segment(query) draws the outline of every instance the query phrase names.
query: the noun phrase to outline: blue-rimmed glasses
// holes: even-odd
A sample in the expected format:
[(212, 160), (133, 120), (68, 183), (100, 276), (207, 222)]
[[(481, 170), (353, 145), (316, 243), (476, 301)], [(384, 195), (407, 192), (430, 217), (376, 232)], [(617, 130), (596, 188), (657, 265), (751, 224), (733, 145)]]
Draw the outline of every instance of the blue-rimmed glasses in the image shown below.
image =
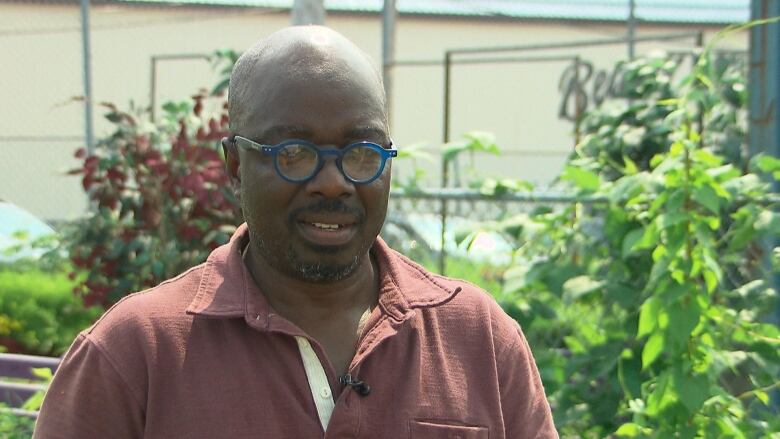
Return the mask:
[(312, 179), (324, 166), (326, 156), (331, 155), (336, 156), (336, 165), (344, 177), (349, 181), (355, 184), (367, 184), (377, 179), (382, 173), (388, 159), (397, 156), (397, 150), (392, 149), (392, 141), (387, 149), (375, 143), (363, 141), (350, 144), (340, 149), (322, 149), (313, 143), (303, 140), (293, 139), (284, 141), (276, 145), (264, 145), (240, 136), (235, 136), (236, 144), (241, 147), (258, 151), (273, 158), (274, 166), (278, 175), (288, 182), (297, 183), (303, 183)]

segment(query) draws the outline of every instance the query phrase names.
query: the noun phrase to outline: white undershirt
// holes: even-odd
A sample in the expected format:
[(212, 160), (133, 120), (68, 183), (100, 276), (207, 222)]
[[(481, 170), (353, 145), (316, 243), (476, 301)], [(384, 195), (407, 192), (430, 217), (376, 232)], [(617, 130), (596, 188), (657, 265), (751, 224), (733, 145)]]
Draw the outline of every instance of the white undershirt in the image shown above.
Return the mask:
[(324, 433), (327, 429), (328, 424), (335, 405), (331, 389), (324, 369), (319, 359), (308, 340), (302, 336), (295, 336), (299, 349), (307, 377), (312, 396), (314, 401)]

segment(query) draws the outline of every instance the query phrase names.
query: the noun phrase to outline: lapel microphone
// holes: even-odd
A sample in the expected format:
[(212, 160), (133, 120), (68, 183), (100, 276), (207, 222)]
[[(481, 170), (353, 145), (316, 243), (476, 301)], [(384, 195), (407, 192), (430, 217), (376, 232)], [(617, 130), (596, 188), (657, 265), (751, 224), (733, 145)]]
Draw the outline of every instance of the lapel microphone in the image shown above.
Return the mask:
[(370, 386), (369, 386), (363, 381), (353, 378), (351, 374), (348, 373), (339, 377), (339, 382), (343, 385), (352, 387), (359, 396), (365, 396), (369, 394), (371, 390)]

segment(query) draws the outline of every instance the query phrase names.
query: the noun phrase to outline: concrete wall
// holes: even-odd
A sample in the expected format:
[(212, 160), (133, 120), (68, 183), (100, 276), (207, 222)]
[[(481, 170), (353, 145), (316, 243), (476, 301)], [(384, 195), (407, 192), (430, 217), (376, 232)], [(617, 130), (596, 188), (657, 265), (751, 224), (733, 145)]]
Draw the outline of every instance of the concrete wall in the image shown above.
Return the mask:
[[(87, 206), (77, 178), (62, 176), (62, 171), (78, 165), (71, 153), (83, 143), (83, 105), (73, 98), (82, 95), (80, 16), (77, 5), (0, 3), (0, 56), (6, 63), (0, 71), (0, 195), (45, 219), (70, 219), (82, 213)], [(567, 63), (560, 61), (526, 63), (457, 65), (452, 70), (452, 139), (469, 130), (493, 131), (505, 153), (502, 158), (477, 158), (473, 164), (496, 175), (526, 179), (542, 185), (554, 179), (573, 146), (573, 124), (558, 117), (560, 102), (559, 78)], [(243, 49), (289, 22), (288, 13), (246, 9), (100, 5), (91, 7), (93, 90), (95, 102), (111, 101), (125, 108), (132, 102), (139, 108), (150, 104), (150, 60), (152, 56), (185, 53), (208, 54), (223, 48)], [(397, 60), (441, 60), (447, 48), (538, 44), (620, 37), (626, 32), (623, 24), (598, 24), (431, 18), (402, 16), (398, 22), (396, 52)], [(442, 146), (443, 70), (441, 66), (398, 66), (394, 77), (392, 133), (398, 147), (424, 141), (434, 153)], [(158, 63), (156, 103), (184, 99), (200, 88), (213, 86), (216, 76), (205, 60), (184, 60)], [(345, 34), (379, 62), (381, 58), (381, 16), (374, 15), (329, 14), (327, 24)], [(515, 54), (519, 56), (579, 56), (606, 70), (626, 55), (626, 46), (616, 45)], [(644, 43), (637, 46), (638, 55), (657, 48), (686, 49), (693, 45), (690, 39), (671, 43)], [(644, 26), (639, 27), (638, 36), (697, 30), (678, 26)], [(101, 107), (95, 107), (96, 136), (106, 135), (110, 125), (103, 120)], [(722, 45), (746, 50), (748, 40), (745, 34), (728, 37)], [(438, 184), (438, 161), (428, 164), (430, 184)], [(407, 175), (412, 164), (399, 161), (394, 168), (398, 178)], [(717, 29), (708, 28), (707, 39)]]

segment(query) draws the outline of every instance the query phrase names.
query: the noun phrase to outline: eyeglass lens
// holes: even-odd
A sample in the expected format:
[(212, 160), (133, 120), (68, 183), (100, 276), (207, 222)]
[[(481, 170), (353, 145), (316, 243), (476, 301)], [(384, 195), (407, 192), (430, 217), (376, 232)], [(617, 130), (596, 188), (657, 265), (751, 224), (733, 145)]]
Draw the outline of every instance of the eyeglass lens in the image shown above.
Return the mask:
[(308, 145), (294, 144), (286, 146), (280, 150), (277, 156), (277, 163), (279, 171), (286, 177), (294, 180), (303, 179), (309, 176), (316, 167), (318, 162), (317, 151)]
[[(277, 165), (280, 172), (286, 177), (293, 180), (300, 180), (309, 177), (315, 170), (318, 164), (318, 151), (309, 145), (297, 144), (291, 144), (282, 148), (277, 156)], [(380, 152), (368, 146), (359, 145), (350, 148), (343, 154), (341, 164), (344, 172), (351, 180), (362, 181), (374, 177), (379, 170), (382, 161)]]

